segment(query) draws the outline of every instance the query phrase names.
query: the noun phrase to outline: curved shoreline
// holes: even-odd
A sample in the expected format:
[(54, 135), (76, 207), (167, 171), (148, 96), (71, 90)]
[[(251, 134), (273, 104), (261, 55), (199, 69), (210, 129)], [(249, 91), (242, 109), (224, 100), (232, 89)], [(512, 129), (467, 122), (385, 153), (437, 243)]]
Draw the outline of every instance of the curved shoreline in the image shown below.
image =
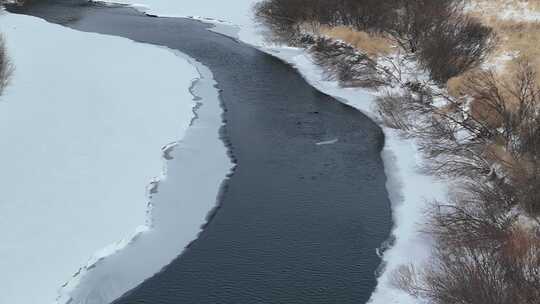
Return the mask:
[[(1, 303), (52, 303), (57, 295), (56, 290), (83, 265), (91, 265), (97, 260), (127, 243), (129, 239), (143, 230), (147, 216), (149, 182), (163, 171), (162, 145), (180, 138), (189, 123), (192, 101), (186, 89), (195, 73), (190, 65), (167, 52), (147, 45), (137, 44), (123, 38), (78, 32), (31, 17), (5, 13), (2, 17), (3, 30), (13, 61), (18, 65), (13, 81), (1, 103), (2, 122), (3, 164), (2, 183), (7, 190), (0, 203), (2, 211), (2, 245), (0, 250), (2, 274), (0, 280), (6, 291), (0, 297)], [(139, 62), (140, 57), (152, 57), (153, 62)], [(130, 51), (131, 57), (125, 57), (126, 50)], [(160, 81), (158, 75), (167, 78)], [(129, 91), (123, 89), (132, 85)]]
[[(304, 119), (308, 119), (309, 124), (301, 128), (305, 129), (304, 132), (306, 131), (308, 132), (304, 135), (302, 140), (308, 139), (308, 140), (313, 146), (314, 147), (320, 146), (321, 147), (317, 149), (329, 149), (331, 146), (333, 150), (336, 145), (339, 149), (343, 149), (344, 147), (348, 147), (349, 143), (348, 143), (350, 139), (346, 136), (342, 137), (343, 136), (339, 136), (339, 138), (343, 138), (344, 140), (340, 140), (332, 143), (332, 145), (320, 145), (316, 144), (319, 143), (323, 142), (326, 136), (322, 136), (325, 134), (317, 134), (320, 132), (310, 129), (312, 128), (308, 125), (313, 123), (322, 124), (321, 126), (326, 128), (330, 126), (325, 126), (325, 121), (321, 120), (321, 118), (319, 118), (315, 117), (320, 115), (312, 116), (310, 116), (314, 114), (308, 114), (309, 117), (306, 116)], [(344, 118), (350, 116), (351, 118), (347, 118), (351, 120), (353, 115), (356, 118), (350, 121), (350, 123), (354, 125), (355, 124), (359, 124), (359, 126), (365, 125), (363, 126), (367, 128), (368, 129), (374, 129), (373, 125), (370, 123), (362, 123), (360, 118), (360, 121), (356, 120), (362, 115), (358, 115), (355, 110), (350, 109), (347, 107), (343, 107), (336, 104), (334, 105), (327, 105), (324, 107), (329, 107), (334, 109), (334, 111), (342, 112), (344, 114), (348, 114), (341, 118)], [(375, 135), (375, 138), (370, 138), (374, 136), (372, 135), (368, 136), (368, 134), (361, 132), (359, 133), (361, 134), (355, 134), (351, 133), (348, 135), (361, 136), (367, 136), (371, 146), (372, 145), (374, 144), (376, 149), (378, 149), (377, 153), (379, 153), (381, 146), (380, 148), (381, 143), (376, 143), (378, 135)], [(374, 253), (375, 249), (373, 248), (373, 252), (369, 252), (363, 253), (363, 249), (361, 250), (357, 250), (361, 248), (358, 248), (352, 251), (356, 254), (365, 255), (366, 253), (369, 257), (369, 259), (373, 259), (372, 255), (373, 256), (377, 256)], [(322, 95), (318, 92), (308, 93), (310, 94), (314, 94), (314, 98), (320, 98), (320, 99), (325, 101), (326, 103), (326, 100), (330, 100), (332, 99), (327, 96)], [(376, 191), (379, 191), (379, 187), (377, 185), (378, 182), (381, 177), (377, 173), (376, 175), (374, 171), (374, 176), (370, 176), (369, 178), (375, 180), (375, 187)], [(335, 171), (340, 173), (343, 174), (351, 174), (351, 172), (350, 168), (344, 167), (343, 169)], [(337, 184), (332, 186), (332, 187), (336, 187), (342, 191), (340, 192), (346, 192), (350, 190), (352, 190), (347, 187), (342, 187), (345, 185), (339, 185), (339, 188)], [(360, 220), (356, 217), (355, 219), (351, 218), (353, 226), (348, 225), (349, 229), (354, 227), (356, 225), (360, 226), (363, 224), (359, 223), (355, 223)], [(363, 283), (366, 284), (365, 288), (369, 289), (371, 285), (372, 284), (371, 279), (365, 278), (360, 278), (362, 280), (368, 280)], [(354, 294), (356, 295), (353, 299), (358, 300), (358, 294), (357, 296), (358, 291), (354, 291), (356, 292), (350, 292), (352, 293), (345, 295), (349, 297)], [(331, 114), (334, 115), (330, 112), (322, 111), (321, 113), (325, 115)], [(314, 176), (313, 176), (309, 179), (312, 181), (316, 181), (318, 179)], [(346, 197), (342, 197), (341, 200), (346, 200), (346, 199), (350, 200), (352, 198)], [(303, 106), (305, 107), (306, 106), (311, 107), (316, 106), (318, 105), (311, 105), (307, 104)], [(363, 181), (368, 184), (368, 185), (373, 183), (373, 181)], [(347, 186), (351, 182), (343, 180), (342, 183), (345, 182)], [(339, 161), (339, 163), (333, 164), (340, 166), (343, 161)], [(360, 279), (357, 277), (353, 277), (349, 279), (356, 280)], [(373, 152), (371, 147), (368, 148), (370, 154)], [(305, 178), (304, 176), (300, 176), (301, 181), (302, 180), (306, 179)], [(377, 243), (375, 247), (379, 246), (379, 241), (374, 241)], [(309, 147), (311, 146), (303, 146), (303, 150)], [(342, 284), (341, 279), (345, 279), (343, 278), (342, 277), (339, 281), (341, 285)], [(358, 235), (354, 235), (355, 239), (359, 237)], [(330, 186), (332, 185), (330, 184), (324, 183), (325, 185)], [(370, 197), (369, 193), (364, 193), (364, 195), (368, 195)], [(334, 283), (336, 282), (328, 281), (328, 283)], [(314, 111), (314, 113), (319, 113), (319, 111)], [(343, 152), (348, 153), (347, 150), (348, 148)], [(373, 159), (377, 159), (381, 156), (377, 156), (377, 157)], [(317, 195), (322, 196), (322, 192)], [(370, 247), (374, 244), (371, 244), (367, 246)], [(315, 148), (310, 148), (307, 150), (311, 150)], [(346, 156), (348, 157), (349, 156), (345, 154), (342, 156)], [(84, 294), (81, 298), (81, 299), (85, 297)], [(344, 212), (348, 212), (346, 208)], [(351, 216), (350, 212), (347, 216)], [(358, 132), (358, 129), (355, 129), (356, 132)], [(184, 256), (183, 259), (184, 259), (188, 258)], [(356, 208), (360, 207), (362, 206), (356, 206)], [(330, 262), (331, 261), (326, 261), (326, 263)], [(363, 153), (367, 153), (367, 151), (365, 152), (361, 152)], [(356, 164), (352, 165), (356, 167)], [(378, 168), (378, 165), (374, 166)], [(303, 184), (306, 181), (302, 181)], [(371, 231), (371, 228), (367, 229)], [(336, 237), (332, 237), (333, 240)], [(369, 270), (372, 267), (368, 267)], [(358, 285), (358, 282), (354, 283)], [(361, 297), (365, 297), (365, 293), (364, 295)], [(360, 149), (361, 151), (364, 149)], [(319, 189), (316, 188), (318, 191), (320, 188)], [(216, 223), (212, 223), (210, 224), (214, 224)], [(374, 232), (370, 232), (371, 234)], [(368, 240), (364, 240), (362, 241), (366, 241)], [(313, 279), (313, 277), (309, 278)], [(370, 155), (368, 158), (371, 157)], [(355, 187), (358, 186), (357, 184)], [(344, 213), (342, 216), (345, 215)], [(293, 227), (296, 226), (295, 224)], [(326, 245), (329, 246), (330, 244)], [(234, 122), (234, 120), (231, 121)], [(206, 234), (205, 237), (207, 237)], [(374, 141), (376, 142), (371, 142)], [(354, 163), (349, 163), (352, 164)], [(312, 167), (311, 170), (313, 169)], [(312, 182), (307, 182), (310, 183)], [(373, 184), (372, 187), (373, 189)], [(377, 232), (378, 233), (381, 231)]]
[[(152, 239), (152, 234), (161, 234), (165, 238), (171, 233), (163, 230), (162, 226), (174, 225), (172, 221), (166, 222), (159, 213), (171, 212), (171, 200), (163, 197), (157, 188), (170, 187), (167, 183), (169, 167), (193, 161), (202, 164), (188, 153), (187, 160), (184, 155), (186, 150), (211, 148), (198, 145), (199, 140), (203, 141), (212, 141), (212, 134), (219, 134), (223, 123), (221, 114), (216, 116), (216, 108), (211, 106), (215, 99), (211, 95), (217, 96), (217, 86), (215, 93), (209, 95), (207, 91), (202, 94), (196, 92), (202, 87), (212, 87), (216, 85), (210, 72), (206, 67), (190, 57), (175, 50), (170, 50), (179, 57), (187, 61), (194, 66), (199, 74), (198, 78), (194, 79), (189, 89), (195, 103), (193, 107), (194, 115), (183, 138), (172, 145), (168, 145), (169, 149), (163, 150), (166, 167), (161, 178), (154, 184), (157, 189), (149, 194), (149, 204), (148, 215), (149, 229), (136, 233), (133, 238), (115, 250), (79, 270), (68, 283), (62, 286), (57, 303), (61, 304), (70, 303), (83, 303), (89, 298), (96, 300), (94, 293), (96, 286), (103, 288), (107, 283), (107, 278), (117, 276), (125, 277), (123, 281), (114, 280), (109, 282), (115, 287), (107, 290), (107, 293), (99, 293), (100, 303), (108, 303), (124, 294), (155, 274), (195, 241), (211, 219), (212, 215), (219, 207), (219, 200), (210, 200), (198, 199), (198, 202), (212, 204), (196, 212), (190, 211), (190, 215), (200, 219), (198, 225), (176, 225), (183, 231), (182, 235), (189, 234), (183, 243), (168, 249), (169, 254), (153, 262), (153, 266), (131, 272), (129, 279), (125, 278), (129, 264), (138, 259), (150, 256), (136, 247), (152, 247), (163, 243)], [(214, 174), (219, 175), (222, 181), (216, 187), (216, 197), (220, 196), (224, 185), (234, 170), (234, 164), (223, 160), (216, 160), (222, 162), (225, 167), (229, 167), (228, 172), (221, 170), (215, 170)], [(216, 135), (215, 140), (217, 144), (222, 144), (220, 139)], [(201, 128), (209, 128), (208, 132), (199, 132)], [(185, 193), (176, 198), (185, 197)], [(230, 153), (223, 151), (224, 156)], [(189, 140), (196, 137), (197, 141)]]

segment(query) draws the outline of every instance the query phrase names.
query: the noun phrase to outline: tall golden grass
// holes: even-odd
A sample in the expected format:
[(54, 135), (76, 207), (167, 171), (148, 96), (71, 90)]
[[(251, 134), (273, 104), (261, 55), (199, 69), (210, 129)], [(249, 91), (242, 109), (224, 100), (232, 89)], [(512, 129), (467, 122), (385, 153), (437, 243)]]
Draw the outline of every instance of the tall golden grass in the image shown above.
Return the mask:
[(375, 35), (360, 31), (355, 30), (349, 27), (341, 26), (333, 27), (321, 26), (319, 30), (321, 34), (325, 35), (331, 38), (341, 40), (366, 53), (371, 56), (376, 57), (387, 55), (392, 51), (393, 45), (389, 39), (382, 36)]

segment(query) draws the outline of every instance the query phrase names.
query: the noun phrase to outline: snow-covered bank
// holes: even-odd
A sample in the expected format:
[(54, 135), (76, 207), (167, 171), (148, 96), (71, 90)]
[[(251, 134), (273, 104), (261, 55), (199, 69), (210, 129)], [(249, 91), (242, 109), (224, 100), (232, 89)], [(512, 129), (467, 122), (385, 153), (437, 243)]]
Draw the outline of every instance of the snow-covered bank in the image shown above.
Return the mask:
[[(191, 121), (194, 102), (188, 90), (192, 80), (199, 75), (194, 67), (169, 51), (119, 38), (79, 32), (45, 22), (36, 18), (5, 13), (0, 18), (0, 27), (5, 36), (9, 53), (16, 68), (11, 84), (0, 102), (0, 144), (2, 151), (0, 162), (0, 181), (4, 190), (0, 199), (0, 256), (0, 303), (21, 304), (54, 303), (61, 286), (81, 268), (122, 247), (136, 234), (146, 229), (148, 196), (146, 189), (150, 182), (165, 171), (161, 147), (182, 138)], [(205, 215), (193, 215), (202, 223)], [(185, 217), (192, 218), (187, 211)]]
[(152, 196), (152, 229), (136, 239), (122, 250), (99, 262), (97, 266), (90, 269), (84, 269), (81, 276), (76, 277), (62, 292), (61, 303), (109, 303), (135, 287), (156, 273), (178, 256), (190, 242), (196, 239), (207, 216), (215, 206), (220, 186), (233, 166), (227, 155), (226, 147), (219, 137), (219, 131), (222, 125), (222, 111), (215, 82), (209, 69), (178, 52), (179, 57), (185, 58), (196, 66), (200, 74), (190, 90), (198, 104), (196, 108), (196, 117), (184, 137), (168, 154), (173, 159), (169, 162), (167, 178), (159, 183), (158, 192)]
[[(139, 11), (149, 14), (164, 17), (187, 17), (200, 20), (209, 23), (217, 25), (220, 32), (226, 35), (232, 35), (237, 36), (244, 42), (254, 45), (260, 45), (264, 42), (259, 32), (254, 19), (253, 7), (259, 0), (236, 0), (232, 1), (200, 0), (196, 1), (178, 0), (99, 0), (106, 2), (125, 4), (129, 4)], [(236, 28), (231, 30), (232, 27)]]

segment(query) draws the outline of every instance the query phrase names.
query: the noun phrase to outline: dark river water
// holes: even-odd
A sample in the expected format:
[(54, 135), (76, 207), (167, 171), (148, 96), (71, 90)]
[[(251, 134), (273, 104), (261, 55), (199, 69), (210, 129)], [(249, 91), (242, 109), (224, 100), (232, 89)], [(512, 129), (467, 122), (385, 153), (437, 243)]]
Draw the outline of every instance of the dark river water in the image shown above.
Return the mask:
[[(380, 152), (384, 144), (384, 137), (380, 128), (360, 112), (311, 87), (291, 66), (249, 46), (208, 30), (209, 26), (197, 21), (178, 18), (158, 18), (146, 16), (129, 8), (51, 2), (34, 6), (18, 12), (32, 15), (79, 30), (113, 35), (178, 50), (198, 60), (211, 69), (219, 86), (226, 124), (222, 135), (237, 165), (233, 175), (225, 185), (218, 203), (221, 207), (195, 242), (162, 271), (115, 302), (119, 304), (150, 303), (154, 304), (193, 303), (284, 303), (329, 304), (366, 303), (376, 285), (376, 271), (381, 262), (375, 251), (388, 237), (391, 229), (391, 214)], [(325, 145), (316, 145), (316, 142), (338, 139), (336, 143)]]

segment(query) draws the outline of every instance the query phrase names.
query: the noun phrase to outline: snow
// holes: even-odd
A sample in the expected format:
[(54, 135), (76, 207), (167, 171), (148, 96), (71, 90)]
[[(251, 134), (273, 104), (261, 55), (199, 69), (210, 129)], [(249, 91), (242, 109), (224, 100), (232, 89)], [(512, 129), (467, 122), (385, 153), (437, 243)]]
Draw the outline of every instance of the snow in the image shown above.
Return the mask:
[(198, 100), (197, 117), (182, 139), (169, 154), (173, 159), (169, 162), (167, 178), (159, 182), (158, 192), (152, 196), (152, 225), (151, 230), (137, 238), (123, 250), (100, 261), (97, 267), (87, 267), (62, 290), (60, 303), (109, 303), (156, 273), (176, 257), (193, 240), (197, 238), (206, 217), (215, 206), (220, 186), (233, 165), (228, 158), (226, 149), (218, 134), (222, 124), (220, 103), (212, 74), (207, 68), (184, 55), (177, 53), (181, 57), (186, 58), (196, 66), (200, 74), (191, 87), (194, 100)]
[(512, 1), (514, 0), (498, 1), (475, 0), (467, 3), (466, 9), (477, 13), (493, 15), (502, 20), (514, 20), (524, 22), (540, 22), (540, 12), (532, 6), (535, 5), (526, 1)]
[[(0, 202), (0, 284), (2, 288), (0, 303), (21, 304), (54, 303), (60, 287), (82, 267), (91, 265), (126, 246), (132, 239), (148, 230), (147, 187), (152, 180), (159, 180), (165, 172), (161, 147), (181, 138), (190, 124), (194, 102), (188, 90), (193, 78), (198, 76), (196, 69), (185, 60), (166, 50), (118, 38), (74, 31), (30, 17), (5, 13), (0, 17), (0, 26), (5, 37), (9, 53), (16, 68), (11, 84), (0, 102), (0, 145), (2, 149), (0, 180), (4, 190)], [(194, 232), (188, 231), (189, 238)], [(198, 218), (201, 223), (204, 215)]]
[(259, 1), (255, 0), (240, 0), (228, 1), (206, 0), (189, 1), (187, 0), (103, 0), (106, 2), (129, 4), (138, 10), (146, 13), (163, 17), (188, 17), (206, 22), (211, 23), (219, 27), (218, 31), (226, 35), (238, 36), (243, 41), (254, 45), (258, 45), (264, 43), (260, 34), (253, 16), (253, 6)]

